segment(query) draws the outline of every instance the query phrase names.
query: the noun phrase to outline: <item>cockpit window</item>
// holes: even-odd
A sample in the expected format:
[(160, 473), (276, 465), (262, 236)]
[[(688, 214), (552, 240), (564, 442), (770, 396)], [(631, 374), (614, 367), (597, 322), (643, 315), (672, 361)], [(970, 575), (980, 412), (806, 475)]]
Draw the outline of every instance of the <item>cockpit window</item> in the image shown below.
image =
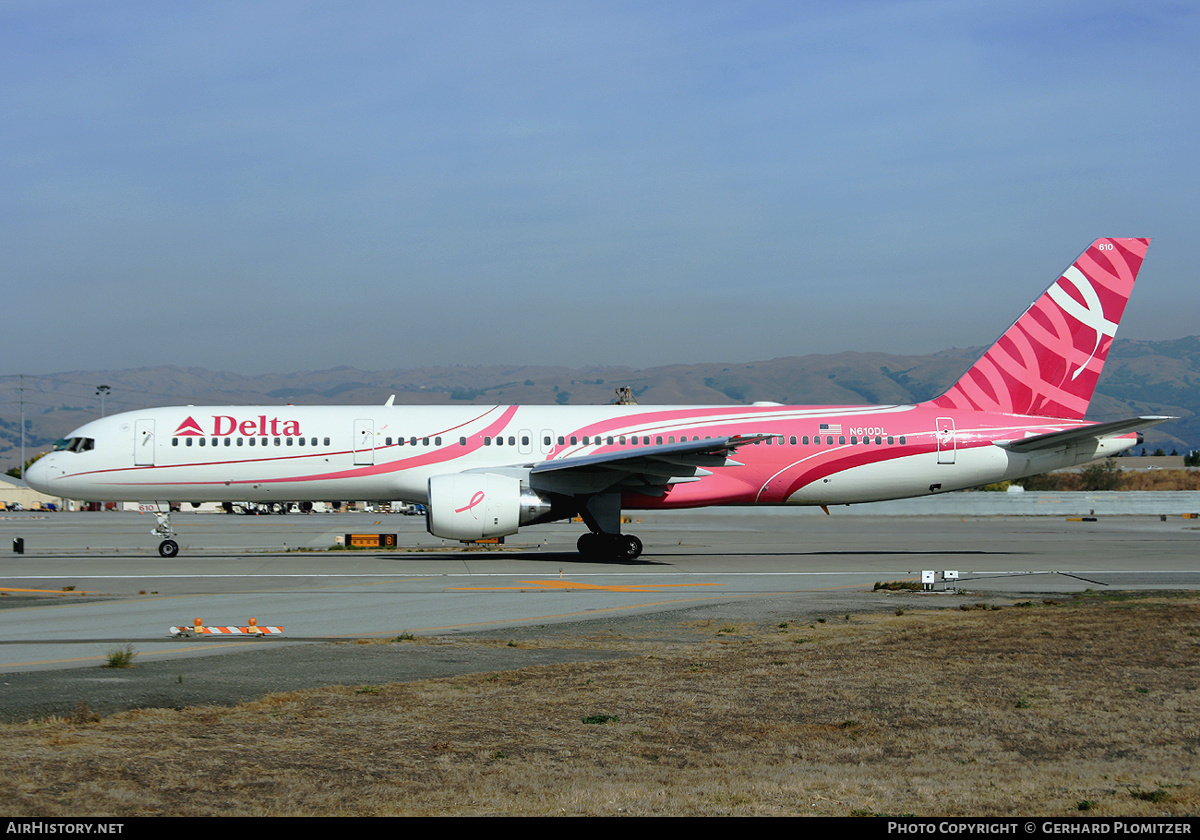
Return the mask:
[(83, 437), (75, 437), (68, 439), (61, 439), (57, 441), (54, 447), (54, 451), (61, 451), (82, 452), (94, 449), (94, 439)]

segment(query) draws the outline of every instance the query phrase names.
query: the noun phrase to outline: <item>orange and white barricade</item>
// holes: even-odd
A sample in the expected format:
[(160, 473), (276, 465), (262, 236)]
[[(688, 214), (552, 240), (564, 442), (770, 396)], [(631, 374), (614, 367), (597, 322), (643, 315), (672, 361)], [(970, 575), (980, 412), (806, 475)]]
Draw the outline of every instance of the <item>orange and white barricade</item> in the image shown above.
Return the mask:
[(199, 617), (190, 625), (175, 627), (171, 627), (169, 635), (178, 638), (188, 638), (200, 636), (244, 636), (257, 637), (283, 635), (283, 628), (276, 626), (267, 626), (259, 625), (254, 617), (248, 619), (247, 626), (206, 626)]

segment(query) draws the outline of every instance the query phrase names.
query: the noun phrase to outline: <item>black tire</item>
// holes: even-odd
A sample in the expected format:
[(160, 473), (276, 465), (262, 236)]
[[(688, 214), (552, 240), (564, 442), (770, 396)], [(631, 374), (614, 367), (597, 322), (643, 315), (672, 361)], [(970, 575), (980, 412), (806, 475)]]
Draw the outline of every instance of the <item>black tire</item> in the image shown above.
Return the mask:
[(577, 543), (577, 548), (580, 554), (584, 559), (591, 560), (601, 560), (604, 553), (604, 541), (601, 534), (593, 532), (582, 534)]
[(174, 558), (179, 552), (179, 546), (177, 542), (170, 539), (162, 541), (157, 548), (160, 555), (165, 558)]
[(641, 554), (643, 550), (643, 545), (641, 540), (636, 536), (629, 534), (625, 534), (620, 537), (618, 543), (623, 552), (623, 557), (630, 560), (637, 559)]
[(642, 554), (643, 544), (638, 537), (628, 534), (606, 534), (590, 532), (581, 536), (576, 545), (582, 557), (587, 560), (601, 562), (636, 559)]

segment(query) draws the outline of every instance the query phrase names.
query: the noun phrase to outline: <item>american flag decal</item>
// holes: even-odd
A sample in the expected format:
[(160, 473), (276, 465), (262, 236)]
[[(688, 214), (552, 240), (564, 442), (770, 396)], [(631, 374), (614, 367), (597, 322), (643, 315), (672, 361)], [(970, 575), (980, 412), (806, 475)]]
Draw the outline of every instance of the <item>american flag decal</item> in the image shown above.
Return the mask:
[(842, 432), (841, 424), (831, 424), (823, 423), (819, 425), (819, 432), (825, 434), (836, 434), (840, 435)]

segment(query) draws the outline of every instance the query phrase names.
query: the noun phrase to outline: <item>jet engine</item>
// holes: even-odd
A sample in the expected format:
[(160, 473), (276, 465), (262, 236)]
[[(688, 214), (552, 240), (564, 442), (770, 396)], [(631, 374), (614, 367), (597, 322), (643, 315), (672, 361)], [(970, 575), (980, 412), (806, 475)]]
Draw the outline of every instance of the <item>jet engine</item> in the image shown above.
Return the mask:
[(428, 483), (427, 528), (432, 535), (453, 540), (472, 540), (500, 537), (516, 533), (519, 527), (555, 518), (552, 514), (552, 501), (523, 486), (518, 477), (489, 473), (461, 473), (433, 476)]

